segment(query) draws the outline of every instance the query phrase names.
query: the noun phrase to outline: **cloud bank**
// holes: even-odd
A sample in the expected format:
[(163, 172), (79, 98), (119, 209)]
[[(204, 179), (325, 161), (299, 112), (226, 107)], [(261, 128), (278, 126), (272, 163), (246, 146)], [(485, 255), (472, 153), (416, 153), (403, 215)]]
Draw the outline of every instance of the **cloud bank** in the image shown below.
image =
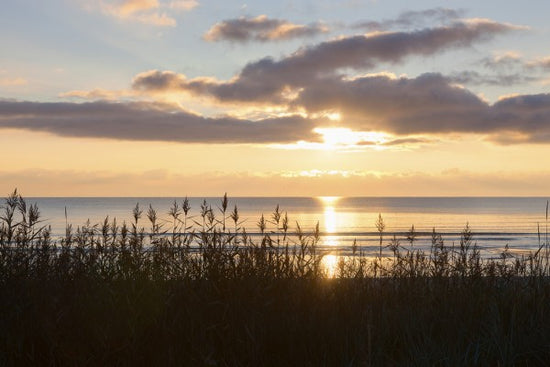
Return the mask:
[(112, 103), (103, 101), (84, 103), (50, 103), (7, 101), (0, 101), (0, 128), (11, 128), (47, 132), (62, 136), (104, 138), (126, 140), (202, 143), (287, 143), (304, 139), (317, 140), (319, 136), (311, 131), (314, 127), (314, 121), (295, 116), (265, 119), (257, 121), (246, 120), (227, 117), (208, 118), (192, 114), (167, 105), (151, 103)]
[[(389, 73), (348, 76), (345, 71), (361, 72), (385, 64), (399, 63), (411, 57), (436, 55), (447, 50), (464, 48), (522, 28), (517, 26), (485, 19), (454, 20), (447, 25), (410, 31), (395, 31), (343, 37), (303, 48), (278, 60), (267, 57), (248, 64), (231, 79), (224, 81), (209, 77), (188, 78), (184, 75), (169, 71), (153, 70), (136, 75), (126, 96), (145, 94), (182, 92), (201, 97), (209, 97), (220, 103), (246, 104), (260, 111), (267, 106), (275, 106), (287, 115), (256, 120), (227, 117), (203, 117), (165, 104), (138, 102), (49, 103), (0, 101), (0, 127), (45, 131), (60, 135), (135, 140), (216, 143), (276, 143), (317, 142), (322, 138), (315, 128), (344, 126), (354, 133), (381, 132), (393, 134), (390, 145), (430, 141), (425, 135), (450, 134), (481, 134), (498, 143), (550, 143), (550, 94), (507, 96), (492, 105), (458, 83), (508, 85), (518, 82), (519, 74), (498, 75), (492, 79), (474, 72), (445, 76), (438, 73), (427, 73), (414, 77), (397, 77)], [(226, 21), (223, 36), (245, 40), (288, 23), (265, 17), (239, 19), (234, 25)], [(403, 24), (427, 17), (443, 20), (456, 19), (458, 13), (439, 8), (419, 13), (406, 13), (397, 20)], [(132, 13), (159, 7), (157, 0), (129, 0), (119, 3), (120, 12)], [(83, 91), (68, 92), (65, 96), (94, 96), (102, 98), (114, 98), (125, 95), (125, 91), (114, 93), (98, 89), (87, 94)], [(486, 67), (495, 69), (517, 63), (517, 56), (510, 54), (486, 62)], [(339, 115), (339, 123), (321, 116)], [(546, 59), (540, 59), (536, 67), (545, 67)]]
[[(491, 105), (463, 87), (454, 85), (451, 80), (437, 73), (427, 73), (414, 78), (395, 78), (385, 75), (361, 77), (352, 80), (338, 79), (330, 79), (325, 82), (317, 82), (314, 88), (304, 89), (293, 103), (303, 107), (310, 113), (331, 109), (338, 109), (347, 126), (360, 131), (384, 131), (399, 135), (418, 134), (465, 133), (490, 134), (492, 140), (503, 143), (520, 142), (550, 142), (550, 94), (521, 95), (504, 98)], [(502, 133), (506, 138), (501, 137)]]

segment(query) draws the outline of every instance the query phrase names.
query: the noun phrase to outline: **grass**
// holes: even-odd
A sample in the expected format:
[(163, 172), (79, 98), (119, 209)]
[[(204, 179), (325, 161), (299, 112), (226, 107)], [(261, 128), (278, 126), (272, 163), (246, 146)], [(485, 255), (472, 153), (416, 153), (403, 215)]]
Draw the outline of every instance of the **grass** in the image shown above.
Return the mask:
[[(277, 207), (269, 218), (261, 217), (257, 224), (259, 236), (251, 236), (242, 228), (237, 207), (230, 210), (226, 196), (214, 210), (205, 201), (193, 217), (187, 199), (169, 209), (170, 222), (161, 221), (154, 208), (133, 208), (133, 222), (120, 224), (107, 218), (100, 224), (87, 223), (75, 229), (69, 224), (63, 237), (53, 239), (48, 226), (40, 221), (40, 211), (15, 192), (6, 198), (0, 217), (0, 365), (72, 365), (285, 366), (479, 366), (546, 365), (550, 354), (550, 261), (546, 236), (535, 253), (514, 257), (505, 249), (499, 260), (483, 258), (468, 226), (463, 230), (458, 246), (448, 246), (434, 229), (429, 252), (413, 249), (417, 236), (413, 226), (404, 238), (393, 236), (378, 257), (368, 257), (355, 245), (351, 256), (341, 257), (331, 279), (322, 265), (323, 254), (319, 249), (319, 227), (307, 232), (298, 225), (292, 231), (286, 215)], [(377, 222), (381, 244), (385, 230), (381, 215)], [(410, 243), (407, 250), (400, 242)]]

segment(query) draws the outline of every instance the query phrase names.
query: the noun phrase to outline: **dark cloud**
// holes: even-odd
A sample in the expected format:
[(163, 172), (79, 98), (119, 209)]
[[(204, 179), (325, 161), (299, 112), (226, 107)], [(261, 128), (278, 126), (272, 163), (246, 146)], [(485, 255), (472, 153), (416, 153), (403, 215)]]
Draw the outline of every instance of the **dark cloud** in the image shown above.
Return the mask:
[(226, 117), (214, 118), (207, 118), (192, 114), (166, 105), (146, 103), (110, 103), (105, 101), (86, 103), (51, 103), (4, 101), (0, 100), (0, 128), (11, 128), (49, 132), (61, 136), (105, 138), (127, 140), (184, 142), (197, 143), (287, 143), (302, 140), (316, 140), (319, 136), (311, 131), (315, 126), (313, 121), (297, 116), (264, 119), (259, 121), (253, 121)]
[(364, 21), (356, 23), (351, 27), (358, 29), (364, 29), (368, 31), (380, 31), (392, 29), (414, 29), (423, 28), (434, 23), (441, 24), (446, 24), (463, 16), (465, 12), (462, 10), (451, 9), (439, 7), (438, 8), (428, 9), (421, 11), (407, 11), (400, 14), (397, 18), (380, 21)]
[(338, 110), (347, 126), (359, 131), (385, 131), (399, 135), (457, 133), (478, 133), (491, 135), (491, 140), (504, 142), (512, 136), (516, 137), (515, 142), (550, 142), (550, 94), (528, 95), (508, 97), (490, 105), (468, 90), (453, 84), (452, 80), (439, 74), (431, 73), (414, 78), (393, 78), (384, 75), (363, 77), (350, 80), (333, 78), (317, 82), (315, 86), (302, 91), (294, 103), (312, 113), (328, 110)]
[(396, 139), (385, 142), (381, 145), (390, 146), (403, 145), (424, 144), (429, 143), (433, 143), (434, 141), (433, 139), (419, 138), (399, 138), (401, 139)]
[(500, 23), (484, 19), (476, 19), (462, 22), (456, 22), (451, 25), (410, 32), (391, 32), (368, 35), (359, 35), (347, 37), (321, 43), (314, 46), (301, 49), (291, 55), (278, 60), (266, 58), (247, 64), (236, 77), (225, 82), (207, 78), (187, 79), (182, 75), (169, 72), (151, 71), (136, 76), (133, 85), (135, 89), (150, 91), (186, 91), (191, 93), (210, 96), (222, 101), (283, 103), (287, 98), (285, 92), (307, 86), (319, 78), (337, 74), (339, 70), (346, 69), (364, 70), (372, 68), (380, 63), (398, 63), (410, 56), (430, 56), (448, 49), (468, 47), (477, 42), (486, 41), (498, 35), (519, 28), (512, 25)]
[(278, 19), (271, 19), (264, 15), (251, 18), (249, 17), (243, 17), (235, 19), (230, 19), (217, 23), (206, 32), (203, 38), (209, 41), (223, 41), (242, 42), (257, 41), (261, 42), (285, 40), (303, 37), (311, 37), (319, 34), (328, 32), (328, 27), (320, 23), (305, 25), (294, 24), (286, 20)]

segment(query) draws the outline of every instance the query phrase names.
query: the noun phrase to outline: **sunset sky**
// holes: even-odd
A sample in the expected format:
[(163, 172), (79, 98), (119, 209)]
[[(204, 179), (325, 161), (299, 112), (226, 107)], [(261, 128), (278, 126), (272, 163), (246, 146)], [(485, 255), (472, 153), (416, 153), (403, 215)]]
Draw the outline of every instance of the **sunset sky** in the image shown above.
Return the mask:
[(106, 0), (9, 0), (1, 4), (0, 19), (0, 193), (6, 194), (17, 188), (25, 196), (207, 196), (228, 194), (232, 196), (544, 196), (550, 193), (550, 30), (548, 1), (392, 1), (386, 0), (306, 1)]

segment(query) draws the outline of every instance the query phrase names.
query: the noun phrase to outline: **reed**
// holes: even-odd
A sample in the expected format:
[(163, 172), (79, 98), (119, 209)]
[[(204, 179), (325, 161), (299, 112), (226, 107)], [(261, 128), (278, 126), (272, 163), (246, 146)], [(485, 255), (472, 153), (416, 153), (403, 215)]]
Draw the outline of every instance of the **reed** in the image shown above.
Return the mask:
[(351, 255), (340, 257), (332, 278), (323, 267), (319, 227), (307, 230), (297, 224), (292, 231), (286, 214), (277, 207), (268, 219), (262, 215), (257, 224), (259, 235), (251, 236), (244, 228), (236, 206), (231, 212), (226, 194), (215, 208), (204, 202), (195, 217), (187, 200), (173, 203), (166, 223), (151, 206), (145, 213), (138, 205), (133, 209), (133, 222), (120, 224), (108, 217), (99, 224), (86, 223), (74, 229), (68, 222), (64, 236), (53, 238), (49, 226), (41, 222), (39, 209), (14, 192), (6, 198), (0, 214), (0, 365), (310, 365), (439, 365), (443, 366), (508, 365), (545, 365), (550, 355), (550, 267), (547, 235), (536, 252), (514, 257), (506, 247), (498, 259), (483, 258), (469, 226), (463, 230), (459, 246), (448, 246), (434, 228), (429, 252), (413, 246), (418, 235), (413, 228), (401, 238), (393, 236), (385, 247), (383, 241), (385, 228), (381, 214), (377, 222), (380, 242), (380, 256), (367, 257), (360, 244), (354, 243)]

